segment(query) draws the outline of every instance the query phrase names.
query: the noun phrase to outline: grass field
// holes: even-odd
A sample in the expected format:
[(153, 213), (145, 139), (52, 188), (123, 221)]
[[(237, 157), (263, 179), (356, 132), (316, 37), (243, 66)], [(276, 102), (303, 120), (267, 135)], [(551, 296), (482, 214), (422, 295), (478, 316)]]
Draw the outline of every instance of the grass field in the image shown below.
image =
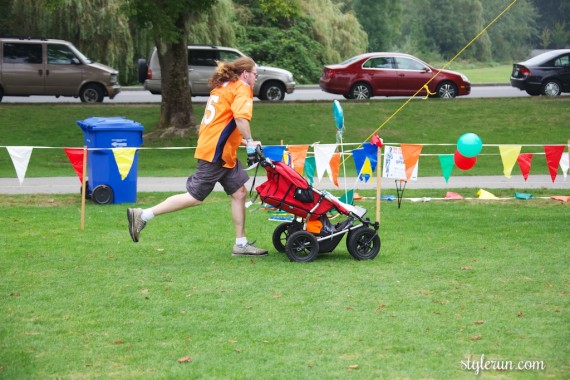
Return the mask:
[[(0, 379), (72, 379), (109, 378), (118, 379), (257, 378), (280, 379), (472, 378), (481, 359), (514, 363), (515, 369), (481, 371), (483, 378), (566, 378), (570, 377), (568, 245), (568, 204), (547, 200), (491, 202), (477, 201), (414, 203), (384, 203), (382, 209), (382, 250), (376, 260), (357, 262), (347, 252), (344, 238), (333, 253), (322, 255), (310, 264), (291, 263), (272, 248), (268, 258), (231, 258), (233, 235), (226, 196), (216, 193), (201, 207), (157, 218), (149, 223), (137, 245), (131, 241), (126, 228), (125, 205), (99, 206), (88, 204), (85, 232), (79, 229), (79, 196), (0, 196), (0, 320)], [(268, 221), (265, 210), (248, 213), (249, 236), (261, 246), (271, 247), (271, 234), (277, 223)], [(169, 194), (139, 194), (139, 205), (151, 205)], [(374, 215), (373, 200), (359, 203)], [(529, 363), (526, 370), (517, 370), (518, 363)], [(553, 194), (539, 190), (536, 196)]]
[[(497, 147), (488, 144), (539, 144), (522, 148), (522, 153), (544, 153), (541, 144), (566, 144), (570, 136), (570, 97), (552, 99), (530, 98), (496, 99), (414, 100), (395, 115), (378, 133), (388, 143), (450, 144), (450, 146), (425, 146), (422, 153), (429, 154), (454, 153), (457, 138), (465, 132), (478, 133), (485, 145), (474, 169), (464, 172), (455, 170), (453, 175), (502, 175), (502, 164)], [(122, 116), (139, 122), (145, 126), (145, 133), (155, 129), (159, 115), (159, 105), (101, 105), (89, 107), (79, 105), (0, 105), (2, 120), (0, 124), (0, 145), (18, 145), (60, 147), (79, 147), (83, 145), (83, 134), (75, 121), (94, 116)], [(257, 103), (255, 108), (252, 126), (254, 137), (269, 145), (290, 144), (335, 143), (335, 129), (331, 103), (286, 103), (277, 105)], [(367, 102), (343, 102), (346, 128), (344, 143), (360, 143), (367, 140), (374, 131), (403, 105), (404, 100), (378, 100)], [(155, 150), (140, 150), (138, 174), (142, 176), (186, 176), (195, 166), (192, 150)], [(26, 176), (74, 176), (75, 174), (62, 149), (34, 149)], [(144, 148), (195, 146), (195, 137), (188, 139), (173, 139), (161, 141), (144, 140)], [(442, 175), (437, 156), (423, 156), (420, 161), (420, 176)], [(15, 177), (15, 170), (5, 150), (0, 156), (0, 177)], [(534, 159), (531, 173), (548, 174), (543, 154)], [(203, 106), (198, 104), (194, 108), (197, 115), (203, 114)], [(518, 175), (518, 167), (512, 172)], [(347, 159), (347, 166), (353, 162)]]

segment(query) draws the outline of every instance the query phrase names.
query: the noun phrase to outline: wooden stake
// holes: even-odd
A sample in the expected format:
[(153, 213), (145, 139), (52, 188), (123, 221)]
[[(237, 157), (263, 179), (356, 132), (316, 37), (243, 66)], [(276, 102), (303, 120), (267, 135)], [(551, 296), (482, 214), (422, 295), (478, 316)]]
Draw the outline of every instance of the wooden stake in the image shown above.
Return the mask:
[(86, 192), (86, 188), (87, 166), (87, 157), (88, 151), (86, 146), (84, 146), (83, 149), (83, 170), (82, 177), (81, 206), (81, 230), (84, 230), (85, 220), (85, 210)]
[(380, 204), (381, 191), (381, 147), (378, 147), (377, 156), (377, 169), (376, 167), (377, 174), (377, 178), (376, 199), (376, 219), (379, 224), (380, 222), (380, 211), (381, 203)]

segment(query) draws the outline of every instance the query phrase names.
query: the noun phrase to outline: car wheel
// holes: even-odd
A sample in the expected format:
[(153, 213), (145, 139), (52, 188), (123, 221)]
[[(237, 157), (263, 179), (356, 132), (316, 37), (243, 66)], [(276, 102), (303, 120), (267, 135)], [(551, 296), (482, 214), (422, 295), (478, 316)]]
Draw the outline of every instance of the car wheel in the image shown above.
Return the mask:
[(458, 91), (457, 86), (452, 82), (447, 81), (440, 83), (436, 89), (436, 96), (440, 98), (455, 98), (457, 95)]
[(524, 90), (526, 91), (528, 95), (532, 96), (536, 96), (540, 95), (540, 91), (532, 90)]
[(98, 103), (102, 102), (104, 97), (104, 92), (101, 86), (96, 84), (89, 84), (85, 86), (80, 90), (80, 98), (82, 102), (91, 104)]
[(145, 59), (139, 59), (137, 63), (137, 74), (139, 83), (145, 83), (143, 82), (147, 79), (148, 73), (148, 65)]
[(3, 95), (3, 90), (0, 86), (0, 103), (2, 101)]
[(349, 95), (351, 99), (361, 100), (365, 100), (370, 98), (372, 93), (371, 87), (367, 84), (362, 82), (361, 82), (354, 84), (351, 88), (350, 93)]
[(545, 96), (559, 96), (561, 92), (561, 88), (560, 83), (556, 80), (550, 79), (545, 82), (544, 83), (542, 87), (542, 94)]
[(263, 85), (261, 89), (259, 98), (262, 100), (275, 101), (282, 101), (285, 96), (285, 89), (283, 85), (279, 82), (271, 81)]

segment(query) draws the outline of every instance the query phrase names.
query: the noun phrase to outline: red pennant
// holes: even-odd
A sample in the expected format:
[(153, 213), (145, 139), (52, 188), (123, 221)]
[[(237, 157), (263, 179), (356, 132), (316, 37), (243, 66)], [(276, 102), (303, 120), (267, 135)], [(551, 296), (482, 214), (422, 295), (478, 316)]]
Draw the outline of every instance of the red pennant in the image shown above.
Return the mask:
[(81, 183), (83, 183), (83, 149), (75, 148), (64, 148), (64, 150), (75, 171), (77, 174)]
[(530, 171), (532, 160), (533, 154), (531, 153), (525, 153), (523, 154), (519, 154), (517, 161), (522, 174), (525, 181), (529, 178), (528, 177)]
[(382, 139), (376, 134), (374, 134), (371, 140), (371, 143), (379, 148), (381, 148), (384, 146), (383, 139)]
[(545, 154), (548, 167), (553, 184), (556, 178), (559, 164), (563, 153), (566, 146), (544, 146)]

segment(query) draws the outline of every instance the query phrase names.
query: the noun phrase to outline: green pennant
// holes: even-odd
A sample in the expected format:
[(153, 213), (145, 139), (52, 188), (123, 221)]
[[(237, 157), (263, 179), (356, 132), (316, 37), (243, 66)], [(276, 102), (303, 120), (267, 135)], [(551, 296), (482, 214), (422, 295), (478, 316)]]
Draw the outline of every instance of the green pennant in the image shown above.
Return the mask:
[(443, 175), (445, 179), (445, 180), (447, 184), (451, 175), (454, 164), (454, 155), (452, 154), (441, 154), (439, 155), (438, 155)]

